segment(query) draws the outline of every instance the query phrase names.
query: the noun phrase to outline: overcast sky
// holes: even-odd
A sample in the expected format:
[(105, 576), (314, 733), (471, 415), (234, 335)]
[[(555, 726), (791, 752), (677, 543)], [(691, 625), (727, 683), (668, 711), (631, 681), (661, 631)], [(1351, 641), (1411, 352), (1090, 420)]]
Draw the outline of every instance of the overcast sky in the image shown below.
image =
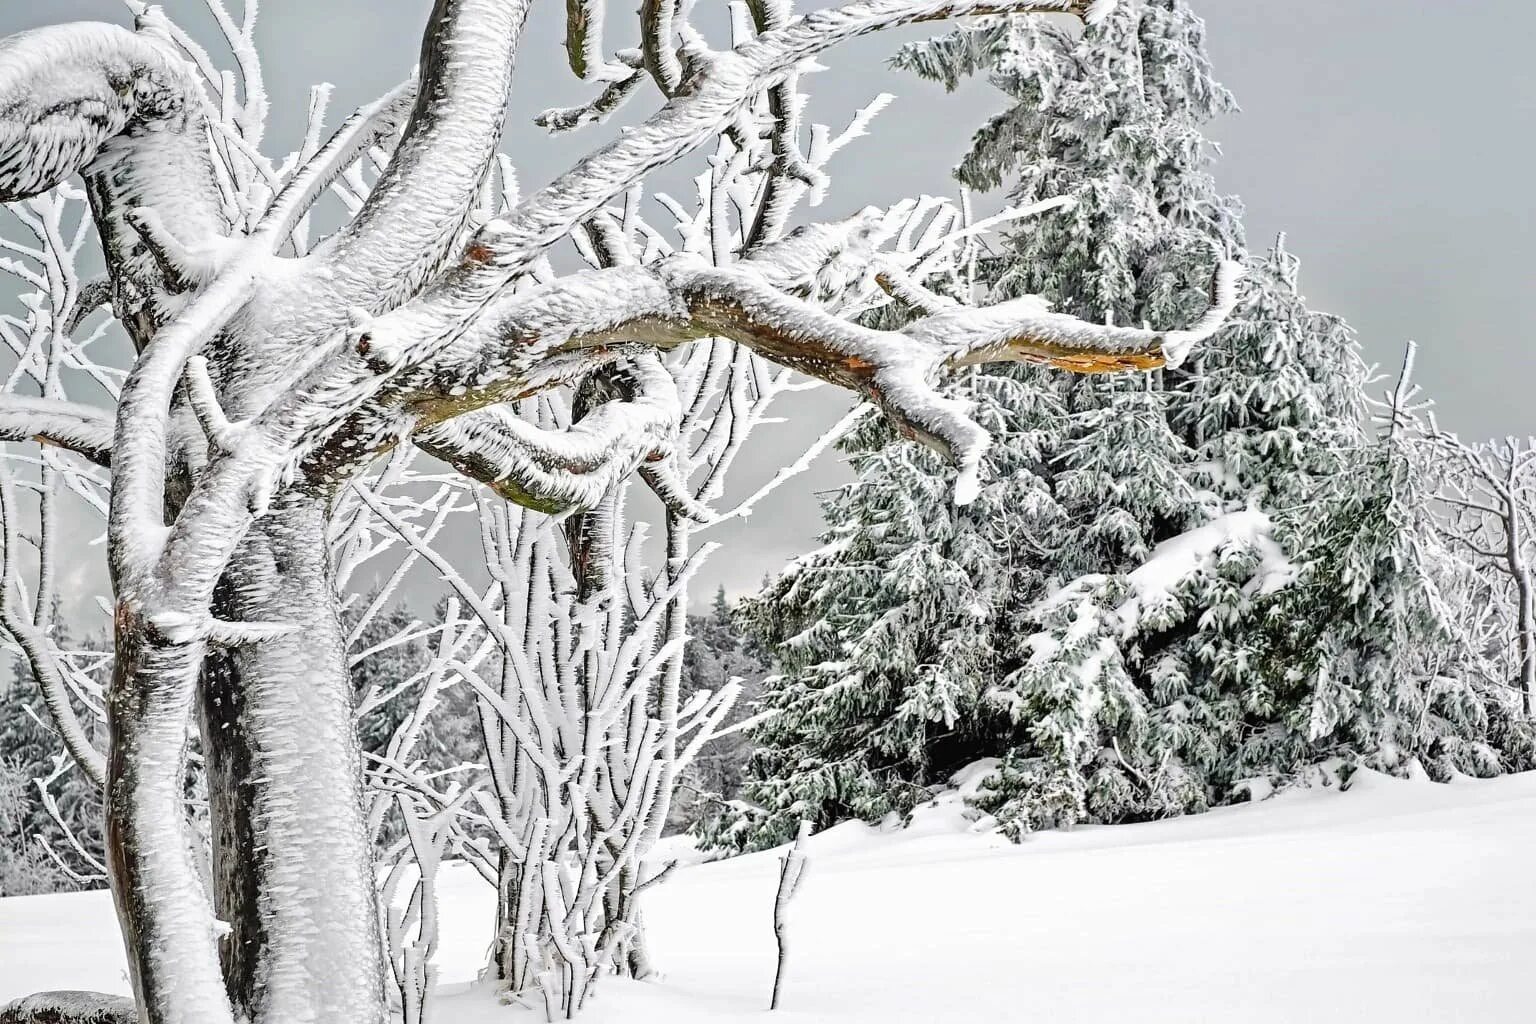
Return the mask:
[[(1536, 362), (1527, 352), (1536, 314), (1524, 291), (1531, 273), (1533, 232), (1529, 179), (1536, 154), (1531, 125), (1536, 86), (1527, 48), (1536, 34), (1536, 6), (1520, 0), (1480, 0), (1476, 17), (1451, 16), (1446, 7), (1389, 0), (1293, 0), (1289, 3), (1195, 0), (1206, 18), (1215, 68), (1244, 109), (1210, 130), (1225, 152), (1216, 172), (1221, 187), (1246, 201), (1249, 242), (1259, 248), (1281, 229), (1303, 261), (1303, 287), (1315, 307), (1344, 315), (1359, 331), (1370, 360), (1395, 364), (1407, 339), (1420, 341), (1419, 380), (1438, 401), (1443, 422), (1467, 435), (1536, 433), (1523, 396)], [(836, 123), (880, 90), (898, 95), (869, 138), (844, 151), (832, 168), (834, 189), (821, 213), (832, 216), (913, 193), (951, 191), (948, 173), (977, 124), (1002, 106), (1001, 96), (980, 83), (952, 94), (886, 70), (883, 62), (910, 31), (861, 39), (823, 58), (830, 70), (807, 80), (812, 118)], [(428, 0), (264, 0), (263, 24), (277, 144), (287, 145), (297, 128), (309, 82), (334, 81), (338, 116), (402, 79), (414, 62)], [(578, 133), (553, 142), (529, 122), (537, 110), (577, 102), (589, 92), (564, 69), (558, 44), (563, 4), (541, 0), (519, 65), (508, 149), (528, 186), (542, 184), (600, 137)], [(812, 545), (819, 523), (812, 491), (843, 480), (842, 468), (831, 462), (790, 485), (747, 523), (719, 531), (730, 546), (704, 574), (704, 591), (719, 581), (740, 592)], [(839, 413), (837, 397), (829, 394), (794, 405), (789, 426), (765, 428), (750, 456), (755, 473), (764, 476)], [(117, 0), (0, 0), (0, 33), (82, 17), (124, 21)], [(192, 28), (204, 26), (200, 0), (169, 0), (165, 8)], [(611, 3), (611, 32), (629, 31), (631, 2)], [(655, 102), (644, 97), (633, 104), (641, 113)], [(696, 0), (702, 12), (721, 0)]]

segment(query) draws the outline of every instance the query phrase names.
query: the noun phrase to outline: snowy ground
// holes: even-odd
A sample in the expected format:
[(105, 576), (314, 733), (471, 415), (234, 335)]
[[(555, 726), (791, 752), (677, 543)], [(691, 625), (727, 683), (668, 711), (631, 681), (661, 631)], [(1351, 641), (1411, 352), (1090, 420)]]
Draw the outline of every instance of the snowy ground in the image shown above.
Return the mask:
[[(1536, 775), (1444, 786), (1363, 777), (1346, 794), (1321, 789), (1184, 820), (1038, 836), (1020, 847), (968, 832), (953, 800), (925, 811), (911, 830), (887, 834), (850, 824), (813, 839), (809, 872), (792, 912), (793, 959), (781, 1021), (843, 1024), (1045, 1022), (1287, 1022), (1495, 1023), (1532, 1020), (1528, 982), (1536, 961)], [(594, 1024), (762, 1024), (774, 962), (769, 916), (777, 864), (771, 854), (687, 868), (655, 892), (647, 908), (657, 957), (669, 972), (662, 983), (606, 983), (585, 1019)], [(0, 900), (0, 1001), (48, 987), (126, 991), (109, 899), (102, 894)], [(437, 1018), (447, 1024), (539, 1019), (502, 1008), (472, 981), (484, 951), (489, 905), (482, 884), (466, 872), (453, 872), (448, 887), (453, 938), (443, 951), (444, 982), (451, 991)]]

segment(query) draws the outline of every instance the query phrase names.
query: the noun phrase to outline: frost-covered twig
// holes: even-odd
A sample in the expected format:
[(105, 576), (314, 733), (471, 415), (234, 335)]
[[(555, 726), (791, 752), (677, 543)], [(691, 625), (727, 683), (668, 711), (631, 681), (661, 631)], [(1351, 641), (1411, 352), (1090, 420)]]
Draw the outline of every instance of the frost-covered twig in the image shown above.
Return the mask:
[(773, 926), (777, 948), (777, 963), (769, 1009), (774, 1010), (779, 1009), (789, 951), (789, 943), (787, 931), (787, 912), (789, 903), (797, 893), (802, 882), (807, 865), (807, 858), (803, 847), (811, 832), (812, 823), (808, 820), (802, 820), (793, 845), (780, 860), (780, 871), (773, 911)]
[[(16, 607), (20, 554), (18, 549), (17, 508), (9, 471), (0, 463), (0, 625), (16, 642), (25, 654), (55, 729), (70, 754), (96, 786), (105, 787), (107, 778), (105, 757), (92, 743), (73, 708), (62, 664), (44, 630), (25, 612)], [(44, 552), (45, 559), (52, 553)]]

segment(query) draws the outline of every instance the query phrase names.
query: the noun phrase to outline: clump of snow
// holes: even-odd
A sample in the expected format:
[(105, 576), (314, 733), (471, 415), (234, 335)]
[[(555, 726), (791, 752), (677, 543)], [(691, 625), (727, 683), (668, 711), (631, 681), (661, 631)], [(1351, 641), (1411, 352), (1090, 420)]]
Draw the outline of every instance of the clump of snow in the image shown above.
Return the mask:
[(1169, 602), (1174, 590), (1197, 572), (1213, 565), (1221, 552), (1235, 546), (1245, 547), (1259, 556), (1260, 562), (1250, 585), (1257, 594), (1270, 594), (1295, 579), (1297, 569), (1274, 539), (1272, 522), (1262, 510), (1251, 509), (1227, 514), (1158, 545), (1144, 564), (1127, 575), (1126, 580), (1134, 593), (1119, 609), (1120, 618), (1132, 629), (1144, 610)]
[(1236, 542), (1250, 546), (1262, 555), (1263, 563), (1259, 575), (1266, 593), (1282, 585), (1284, 580), (1294, 573), (1294, 568), (1273, 539), (1271, 522), (1268, 516), (1257, 510), (1246, 510), (1222, 516), (1205, 525), (1158, 545), (1145, 563), (1128, 575), (1128, 581), (1141, 599), (1149, 601), (1166, 594), (1225, 545)]

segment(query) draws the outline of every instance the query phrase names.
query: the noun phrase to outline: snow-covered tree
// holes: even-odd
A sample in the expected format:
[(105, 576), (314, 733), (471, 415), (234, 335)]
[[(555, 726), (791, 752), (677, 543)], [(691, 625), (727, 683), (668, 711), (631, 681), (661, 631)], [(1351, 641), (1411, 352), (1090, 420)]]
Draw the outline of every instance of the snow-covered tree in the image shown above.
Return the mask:
[[(116, 656), (106, 698), (112, 752), (96, 755), (50, 673), (37, 671), (61, 737), (86, 773), (105, 784), (109, 864), (140, 1017), (161, 1024), (386, 1019), (385, 972), (393, 968), (407, 1018), (418, 1017), (435, 934), (430, 871), (452, 839), (448, 817), (399, 758), (384, 767), (396, 785), (420, 879), (403, 915), (375, 900), (372, 849), (380, 801), (366, 797), (339, 583), (350, 575), (352, 526), (410, 537), (440, 529), (455, 490), (399, 502), (379, 494), (405, 445), (421, 448), (514, 506), (604, 523), (603, 502), (635, 470), (682, 522), (707, 515), (683, 481), (679, 431), (716, 346), (686, 347), (716, 337), (876, 402), (894, 425), (958, 463), (957, 502), (974, 500), (990, 435), (936, 384), (946, 374), (993, 361), (1023, 361), (1099, 371), (1176, 362), (1219, 327), (1232, 305), (1239, 267), (1218, 261), (1214, 305), (1201, 317), (1122, 327), (1048, 311), (1031, 299), (972, 307), (929, 287), (937, 267), (909, 244), (915, 203), (778, 235), (794, 197), (820, 194), (827, 137), (815, 131), (802, 151), (792, 80), (802, 65), (850, 36), (934, 18), (999, 12), (996, 4), (863, 0), (794, 17), (785, 4), (747, 5), (726, 48), (713, 49), (673, 4), (643, 5), (639, 50), (606, 50), (599, 3), (568, 4), (571, 69), (599, 90), (589, 106), (542, 117), (555, 130), (602, 118), (653, 84), (665, 101), (546, 186), (522, 195), (496, 158), (527, 4), (524, 0), (437, 0), (426, 30), (419, 75), (325, 134), (320, 90), (302, 148), (281, 161), (261, 155), (267, 104), (255, 49), (255, 3), (238, 18), (212, 4), (237, 66), (229, 72), (155, 8), (134, 4), (136, 29), (80, 23), (0, 40), (0, 196), (32, 236), (3, 267), (33, 289), (3, 332), (18, 361), (0, 405), (0, 437), (45, 443), (55, 481), (106, 512)], [(719, 251), (658, 244), (638, 214), (646, 175), (712, 143), (725, 155), (735, 193), (711, 193), (755, 218), (710, 236)], [(576, 877), (539, 865), (544, 921), (576, 887), (623, 872), (658, 831), (626, 805), (623, 834), (601, 822), (595, 750), (566, 748), (584, 767), (568, 776), (545, 759), (575, 830), (594, 840)], [(566, 912), (555, 927), (513, 937), (535, 963), (599, 970), (634, 934), (592, 932), (593, 918)], [(636, 717), (618, 779), (654, 765), (663, 795), (681, 749), (672, 679), (656, 718)], [(449, 685), (448, 666), (485, 638), (506, 658), (520, 650), (497, 607), (442, 622), (427, 692)], [(206, 774), (213, 885), (207, 887), (185, 798), (191, 723), (197, 707)], [(634, 663), (649, 664), (680, 634), (687, 551), (675, 542), (659, 587), (664, 627), (655, 645), (638, 636)], [(36, 669), (53, 664), (11, 530), (5, 588), (34, 618), (6, 623)], [(119, 365), (76, 333), (105, 305), (131, 341)], [(843, 316), (881, 302), (887, 287), (921, 308), (897, 330), (869, 327)], [(516, 417), (503, 404), (575, 386), (569, 418)], [(1022, 0), (1006, 10), (1102, 18), (1116, 9), (1109, 0)], [(73, 262), (93, 223), (106, 261), (105, 285), (82, 283)], [(599, 668), (615, 703), (564, 706), (574, 718), (624, 708), (624, 663)], [(326, 195), (341, 202), (340, 228), (317, 241), (310, 213)], [(567, 239), (592, 269), (561, 275), (549, 255)], [(391, 749), (408, 756), (420, 716), (412, 716)], [(578, 611), (595, 592), (562, 587), (555, 594)], [(590, 651), (592, 633), (543, 641)], [(88, 195), (90, 216), (55, 228)], [(529, 711), (509, 707), (495, 718), (510, 729)], [(555, 732), (519, 744), (542, 753)], [(408, 556), (441, 570), (424, 545)]]
[(1209, 122), (1235, 108), (1230, 94), (1216, 81), (1204, 49), (1204, 26), (1185, 0), (1151, 0), (1121, 6), (1087, 32), (1042, 19), (1009, 19), (904, 47), (894, 63), (952, 88), (964, 76), (981, 73), (1010, 99), (1010, 106), (985, 124), (956, 170), (957, 179), (974, 190), (1008, 187), (1009, 196), (1020, 204), (1067, 196), (1073, 204), (1055, 216), (1025, 226), (992, 261), (990, 278), (1003, 293), (1040, 295), (1075, 315), (1122, 324), (1152, 322), (1173, 311), (1201, 308), (1208, 248), (1214, 243), (1238, 246), (1242, 240), (1239, 204), (1218, 192), (1208, 169), (1213, 152), (1202, 131)]
[(1010, 376), (976, 374), (954, 389), (997, 440), (984, 463), (988, 482), (971, 505), (956, 508), (946, 500), (952, 475), (926, 450), (892, 445), (889, 426), (875, 420), (862, 425), (844, 442), (860, 478), (823, 503), (830, 527), (824, 547), (796, 561), (740, 613), (756, 637), (776, 650), (781, 674), (770, 679), (759, 709), (767, 715), (751, 732), (757, 748), (742, 803), (705, 830), (710, 840), (733, 846), (769, 846), (792, 839), (803, 817), (824, 825), (846, 816), (872, 818), (909, 809), (937, 782), (998, 743), (1000, 716), (982, 705), (983, 683), (999, 663), (998, 637), (1026, 604), (1044, 594), (1043, 579), (1024, 556), (1009, 560), (1007, 553), (1035, 545), (1060, 513), (1039, 474), (1059, 442), (1052, 429), (1061, 417), (1050, 391)]
[[(1417, 550), (1433, 541), (1434, 525), (1420, 513), (1426, 477), (1392, 461), (1390, 444), (1370, 444), (1363, 430), (1365, 370), (1347, 325), (1309, 309), (1299, 287), (1299, 263), (1280, 240), (1267, 255), (1250, 257), (1239, 305), (1228, 327), (1188, 365), (1159, 374), (1142, 396), (1108, 393), (1081, 415), (1116, 419), (1125, 435), (1116, 446), (1112, 430), (1088, 430), (1082, 445), (1105, 470), (1097, 475), (1067, 466), (1060, 487), (1088, 498), (1067, 521), (1090, 530), (1060, 547), (1089, 556), (1081, 572), (1116, 575), (1131, 587), (1077, 586), (1097, 596), (1091, 612), (1133, 673), (1146, 716), (1122, 715), (1123, 731), (1100, 730), (1102, 743), (1083, 779), (1084, 791), (1108, 794), (1088, 815), (1103, 821), (1195, 809), (1291, 778), (1329, 757), (1400, 771), (1433, 748), (1458, 748), (1457, 770), (1488, 773), (1496, 763), (1464, 684), (1424, 663), (1450, 641), (1427, 620), (1399, 619), (1394, 648), (1403, 662), (1391, 670), (1399, 704), (1422, 705), (1412, 742), (1386, 726), (1409, 718), (1378, 709), (1375, 727), (1361, 704), (1337, 703), (1336, 675), (1368, 642), (1336, 627), (1355, 612), (1353, 591), (1321, 599), (1315, 586), (1352, 556), (1328, 545), (1379, 544), (1395, 576), (1389, 586), (1417, 593), (1437, 559)], [(1200, 123), (1230, 104), (1200, 53), (1202, 29), (1186, 3), (1170, 0), (1125, 11), (1127, 36), (1139, 41), (1144, 86), (1109, 85), (1107, 98), (1071, 91), (1071, 75), (1032, 74), (1036, 111), (1064, 111), (1081, 104), (1087, 124), (1098, 124), (1104, 105), (1143, 104), (1158, 111), (1158, 126), (1130, 136), (1169, 141), (1152, 177), (1103, 167), (1115, 145), (1090, 139), (1073, 151), (1061, 143), (1082, 140), (1082, 128), (1066, 119), (1029, 132), (1041, 114), (1014, 111), (1008, 137), (1026, 139), (1024, 183), (1041, 174), (1042, 154), (1074, 153), (1101, 187), (1080, 192), (1099, 202), (1126, 181), (1157, 203), (1171, 224), (1208, 222), (1240, 240), (1236, 205), (1216, 197), (1201, 163)], [(1063, 295), (1109, 302), (1124, 292), (1163, 302), (1182, 286), (1177, 261), (1115, 262), (1102, 254), (1135, 251), (1112, 236), (1087, 247), (1100, 265), (1081, 261), (1079, 276), (1055, 283)], [(1073, 645), (1063, 642), (1090, 612), (1078, 604), (1070, 621), (1051, 601), (1039, 609), (1042, 641), (1066, 662), (1059, 671), (1074, 679)], [(1013, 66), (1079, 69), (1094, 66), (1090, 45), (1072, 43), (1076, 63), (1051, 60), (1051, 46), (1032, 46), (1027, 61), (1002, 60), (1005, 83)], [(1290, 658), (1274, 653), (1276, 623), (1312, 638), (1313, 671), (1304, 668), (1299, 644)], [(1349, 529), (1371, 501), (1396, 510), (1375, 534)], [(1007, 254), (1008, 271), (1052, 295), (1051, 282), (1027, 277), (1040, 262)], [(1324, 706), (1354, 730), (1335, 733), (1312, 717)], [(1121, 540), (1122, 550), (1094, 542), (1105, 535)], [(1026, 235), (1022, 253), (1040, 253)], [(1138, 315), (1123, 302), (1114, 315)]]
[(1294, 686), (1284, 743), (1307, 747), (1308, 755), (1329, 754), (1353, 763), (1392, 772), (1424, 771), (1441, 780), (1458, 773), (1485, 775), (1500, 771), (1500, 758), (1488, 741), (1487, 712), (1464, 670), (1469, 652), (1460, 645), (1438, 569), (1445, 553), (1432, 517), (1431, 475), (1426, 472), (1414, 436), (1422, 404), (1416, 400), (1411, 351), (1401, 377), (1380, 410), (1380, 437), (1350, 452), (1343, 466), (1312, 499), (1321, 513), (1307, 518), (1296, 541), (1305, 554), (1296, 581), (1278, 594), (1271, 613), (1273, 674)]
[[(730, 827), (733, 844), (761, 845), (788, 840), (799, 817), (877, 816), (910, 808), (930, 785), (982, 754), (999, 754), (1023, 737), (1018, 701), (997, 700), (996, 685), (1021, 665), (1018, 636), (1031, 630), (1028, 611), (1054, 584), (1144, 555), (1162, 532), (1177, 531), (1197, 517), (1196, 493), (1182, 475), (1186, 445), (1170, 424), (1170, 394), (1153, 378), (1060, 382), (1029, 368), (986, 368), (952, 385), (1001, 440), (990, 452), (989, 483), (973, 507), (946, 509), (947, 472), (936, 460), (887, 448), (880, 426), (869, 426), (849, 444), (860, 479), (824, 505), (828, 546), (791, 566), (748, 611), (756, 631), (777, 648), (784, 670), (762, 702), (773, 714), (756, 729), (755, 777), (745, 795), (756, 807)], [(978, 262), (991, 295), (1039, 295), (1079, 316), (1122, 323), (1141, 321), (1198, 303), (1194, 277), (1177, 279), (1235, 231), (1235, 217), (1209, 187), (1199, 125), (1226, 107), (1225, 93), (1209, 82), (1199, 45), (1178, 54), (1204, 91), (1192, 97), (1154, 95), (1172, 76), (1144, 71), (1187, 26), (1187, 8), (1146, 14), (1135, 4), (1081, 35), (1044, 20), (1002, 20), (905, 48), (896, 63), (953, 86), (961, 75), (986, 71), (1015, 103), (982, 130), (957, 175), (969, 187), (989, 188), (1020, 171), (1009, 198), (1023, 204), (1069, 199), (1010, 235), (1003, 251)], [(1210, 194), (1197, 203), (1190, 192), (1203, 186)]]
[[(1309, 723), (1327, 685), (1275, 655), (1277, 617), (1347, 648), (1358, 641), (1331, 628), (1346, 607), (1298, 597), (1338, 563), (1322, 538), (1360, 510), (1348, 490), (1358, 467), (1381, 457), (1363, 432), (1365, 370), (1347, 325), (1310, 309), (1300, 289), (1298, 262), (1281, 239), (1268, 254), (1246, 257), (1248, 270), (1231, 323), (1182, 367), (1111, 379), (1062, 378), (987, 367), (971, 380), (1007, 381), (1000, 418), (1031, 416), (1045, 444), (1023, 443), (1024, 485), (1038, 493), (1022, 529), (1007, 531), (998, 517), (979, 558), (914, 572), (922, 539), (947, 521), (934, 500), (944, 471), (937, 465), (898, 465), (872, 441), (856, 482), (826, 505), (830, 546), (791, 567), (753, 607), (753, 624), (780, 649), (786, 671), (766, 693), (750, 807), (741, 808), (712, 834), (728, 846), (782, 842), (797, 816), (874, 818), (917, 800), (911, 781), (932, 782), (961, 765), (938, 755), (957, 706), (973, 740), (959, 749), (1005, 760), (976, 802), (1013, 833), (1086, 819), (1110, 821), (1183, 813), (1259, 791), (1333, 757), (1388, 766), (1397, 740), (1370, 726), (1324, 743)], [(1000, 293), (1039, 294), (1076, 315), (1126, 323), (1168, 315), (1198, 302), (1197, 256), (1213, 237), (1241, 247), (1240, 207), (1214, 188), (1204, 125), (1233, 107), (1204, 54), (1203, 25), (1184, 0), (1128, 4), (1087, 33), (1023, 18), (969, 28), (902, 50), (897, 63), (951, 87), (964, 75), (985, 73), (1014, 103), (984, 127), (956, 174), (974, 188), (1011, 184), (1015, 202), (1065, 195), (1074, 203), (1013, 233), (981, 270)], [(949, 704), (930, 699), (935, 686), (909, 666), (940, 665)], [(1397, 523), (1380, 543), (1415, 544), (1419, 521)], [(868, 676), (869, 650), (906, 669)], [(1437, 642), (1420, 628), (1400, 636), (1413, 652)], [(930, 653), (970, 645), (985, 656), (932, 658)], [(882, 747), (883, 737), (899, 729), (905, 745)], [(1434, 688), (1421, 673), (1403, 686)]]
[(1536, 584), (1532, 577), (1536, 546), (1536, 464), (1531, 440), (1511, 437), (1479, 444), (1468, 443), (1443, 428), (1431, 416), (1420, 422), (1419, 444), (1423, 450), (1423, 461), (1434, 467), (1435, 502), (1440, 507), (1444, 544), (1462, 571), (1462, 588), (1455, 603), (1463, 610), (1457, 623), (1466, 642), (1480, 657), (1483, 673), (1491, 687), (1510, 689), (1524, 718), (1532, 718), (1536, 703)]
[(1190, 363), (1179, 391), (1177, 425), (1199, 460), (1192, 480), (1228, 505), (1257, 503), (1271, 510), (1290, 509), (1305, 502), (1312, 489), (1340, 472), (1349, 452), (1365, 440), (1365, 389), (1368, 375), (1352, 331), (1341, 318), (1311, 310), (1300, 288), (1300, 260), (1288, 251), (1283, 235), (1265, 255), (1250, 257), (1238, 309), (1219, 340)]

